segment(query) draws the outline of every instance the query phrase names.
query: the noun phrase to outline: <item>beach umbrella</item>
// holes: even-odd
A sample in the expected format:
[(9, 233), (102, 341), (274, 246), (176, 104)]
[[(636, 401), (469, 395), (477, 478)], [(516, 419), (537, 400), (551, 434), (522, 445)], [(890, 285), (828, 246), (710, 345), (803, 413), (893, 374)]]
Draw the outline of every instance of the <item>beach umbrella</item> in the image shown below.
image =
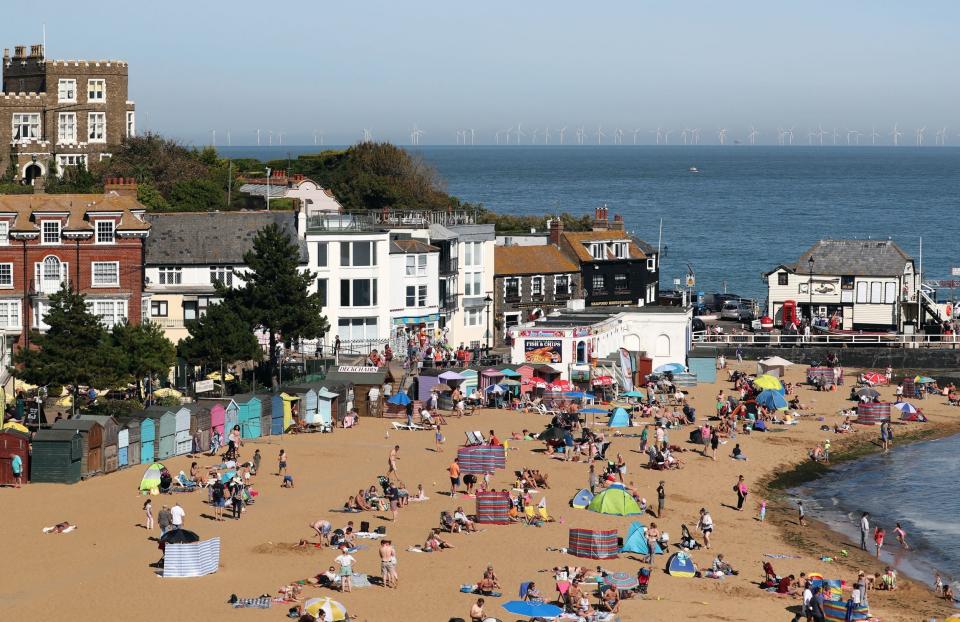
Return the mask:
[(149, 491), (155, 488), (160, 488), (160, 483), (161, 471), (166, 467), (161, 463), (152, 463), (145, 471), (140, 484), (139, 491)]
[(503, 393), (506, 389), (498, 384), (492, 384), (485, 388), (484, 391), (486, 393)]
[(159, 542), (163, 544), (186, 544), (199, 542), (200, 538), (194, 531), (182, 529), (172, 529), (159, 538)]
[(464, 376), (456, 372), (452, 371), (445, 371), (438, 376), (439, 379), (445, 382), (454, 381), (461, 381), (466, 380)]
[(917, 408), (913, 405), (909, 403), (904, 402), (894, 404), (894, 407), (901, 411), (901, 413), (906, 414), (915, 414), (919, 412)]
[(768, 409), (773, 410), (785, 410), (789, 408), (788, 403), (784, 395), (777, 391), (771, 390), (763, 390), (756, 398), (756, 402)]
[(653, 370), (656, 373), (682, 373), (686, 371), (686, 367), (679, 363), (668, 363), (658, 367)]
[(639, 584), (637, 577), (631, 574), (624, 572), (615, 572), (604, 577), (604, 583), (619, 590), (628, 590), (636, 588)]
[(753, 382), (753, 386), (761, 390), (766, 390), (783, 391), (783, 386), (781, 381), (777, 378), (768, 374), (764, 374), (757, 377)]
[(621, 396), (625, 397), (634, 398), (641, 398), (645, 397), (644, 393), (635, 390), (631, 390), (621, 394)]
[(503, 603), (502, 607), (507, 611), (513, 614), (526, 617), (549, 618), (556, 618), (564, 611), (559, 607), (552, 604), (514, 600)]
[(860, 397), (867, 397), (870, 399), (876, 398), (880, 396), (880, 393), (875, 389), (868, 387), (860, 389), (855, 393)]
[(182, 393), (170, 387), (156, 389), (153, 393), (154, 396), (162, 398), (165, 397), (174, 397), (178, 398), (182, 397)]
[(388, 403), (401, 406), (405, 406), (411, 403), (411, 399), (409, 397), (406, 392), (402, 390), (392, 396), (388, 399)]
[(580, 414), (608, 414), (610, 409), (606, 409), (599, 407), (589, 407), (579, 411)]
[(518, 378), (523, 375), (510, 368), (505, 368), (499, 371), (506, 377), (514, 378)]
[(546, 442), (557, 442), (562, 441), (566, 432), (563, 428), (557, 427), (549, 427), (538, 435), (538, 440)]
[(863, 374), (863, 380), (869, 383), (874, 384), (884, 384), (887, 380), (886, 376), (877, 372), (867, 372)]
[(513, 379), (508, 378), (503, 380), (498, 384), (506, 387), (517, 386), (521, 386), (521, 382)]
[[(347, 611), (343, 604), (328, 597), (322, 597), (309, 599), (304, 603), (304, 612), (308, 613), (316, 618), (325, 620), (325, 622), (340, 622), (347, 619)], [(321, 612), (324, 617), (321, 616)]]
[(923, 384), (934, 383), (935, 381), (934, 379), (926, 376), (918, 376), (913, 380), (917, 384)]
[(220, 479), (221, 483), (227, 483), (236, 476), (236, 470), (230, 470), (225, 472), (220, 475)]
[(594, 395), (592, 393), (580, 391), (570, 391), (564, 393), (564, 397), (575, 399), (594, 399)]
[[(206, 375), (205, 378), (210, 380), (221, 381), (221, 373), (217, 370)], [(223, 375), (223, 379), (226, 381), (233, 381), (236, 377), (231, 373), (228, 372)]]
[(4, 423), (0, 430), (12, 430), (26, 434), (30, 434), (28, 428), (19, 423), (15, 421), (9, 421)]

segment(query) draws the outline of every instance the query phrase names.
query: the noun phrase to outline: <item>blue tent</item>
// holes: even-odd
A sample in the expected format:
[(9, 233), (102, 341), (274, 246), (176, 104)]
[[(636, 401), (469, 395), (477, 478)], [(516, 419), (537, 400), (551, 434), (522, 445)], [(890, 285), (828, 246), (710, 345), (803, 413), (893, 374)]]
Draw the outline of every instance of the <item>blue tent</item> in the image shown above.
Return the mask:
[(757, 395), (756, 402), (770, 410), (785, 410), (789, 408), (788, 402), (782, 393), (774, 390), (766, 389)]
[(653, 370), (656, 373), (682, 373), (686, 371), (686, 367), (682, 364), (678, 363), (668, 363), (663, 365), (659, 366)]
[(402, 406), (408, 405), (411, 401), (409, 397), (406, 392), (402, 390), (390, 397), (387, 401), (391, 404)]
[(581, 489), (573, 498), (571, 501), (571, 506), (576, 509), (585, 509), (592, 500), (594, 496), (589, 489)]
[(666, 568), (667, 573), (674, 576), (690, 578), (695, 576), (697, 569), (691, 557), (686, 552), (676, 552), (669, 559)]
[[(633, 522), (626, 538), (621, 552), (630, 552), (645, 555), (649, 555), (649, 550), (646, 537), (646, 528), (641, 522)], [(664, 552), (660, 545), (655, 543), (655, 554), (661, 554)]]
[(629, 415), (625, 409), (621, 407), (617, 407), (611, 415), (608, 425), (610, 427), (628, 427), (630, 423)]

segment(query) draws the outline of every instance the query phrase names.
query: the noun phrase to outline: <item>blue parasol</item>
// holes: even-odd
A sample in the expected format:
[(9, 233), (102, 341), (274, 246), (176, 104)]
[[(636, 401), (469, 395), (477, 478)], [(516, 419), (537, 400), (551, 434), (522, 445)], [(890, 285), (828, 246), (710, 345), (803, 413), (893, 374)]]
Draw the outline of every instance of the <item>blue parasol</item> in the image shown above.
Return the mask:
[(678, 363), (668, 363), (658, 367), (653, 370), (656, 373), (682, 373), (686, 371), (686, 367), (682, 364)]
[(551, 604), (520, 601), (507, 601), (502, 605), (505, 610), (511, 613), (522, 616), (530, 617), (555, 618), (559, 616), (563, 611), (560, 607)]
[(401, 406), (405, 406), (411, 403), (411, 400), (405, 391), (400, 391), (387, 399), (388, 403)]
[(625, 397), (636, 398), (642, 398), (646, 395), (640, 391), (632, 390), (621, 394), (621, 396)]
[(564, 392), (564, 397), (575, 399), (594, 399), (594, 395), (591, 393), (580, 391), (572, 391), (568, 392)]

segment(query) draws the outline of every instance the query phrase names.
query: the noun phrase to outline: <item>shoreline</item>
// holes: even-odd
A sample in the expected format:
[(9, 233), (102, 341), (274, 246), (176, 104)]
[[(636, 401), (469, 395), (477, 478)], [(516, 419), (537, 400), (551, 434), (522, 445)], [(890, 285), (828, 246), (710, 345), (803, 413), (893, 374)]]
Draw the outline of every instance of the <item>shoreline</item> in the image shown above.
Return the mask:
[[(777, 511), (769, 512), (771, 522), (776, 526), (785, 543), (817, 559), (824, 555), (833, 557), (833, 563), (854, 575), (862, 569), (868, 573), (880, 571), (889, 564), (864, 551), (846, 534), (822, 520), (807, 517), (808, 527), (800, 527), (796, 518), (796, 505), (791, 502), (792, 490), (820, 479), (839, 465), (853, 462), (879, 453), (883, 450), (863, 429), (846, 439), (838, 439), (831, 450), (831, 463), (827, 465), (809, 460), (784, 464), (786, 470), (769, 474), (760, 480), (759, 489), (767, 496), (769, 508)], [(935, 595), (931, 587), (933, 576), (927, 581), (903, 571), (898, 578), (898, 588), (891, 600), (901, 602), (904, 610), (920, 616), (925, 620), (943, 615), (945, 609), (952, 609), (948, 603)], [(930, 422), (930, 427), (905, 432), (897, 437), (897, 446), (910, 445), (960, 435), (960, 420), (948, 420), (943, 422)], [(847, 550), (848, 556), (844, 557), (837, 554), (841, 550)]]

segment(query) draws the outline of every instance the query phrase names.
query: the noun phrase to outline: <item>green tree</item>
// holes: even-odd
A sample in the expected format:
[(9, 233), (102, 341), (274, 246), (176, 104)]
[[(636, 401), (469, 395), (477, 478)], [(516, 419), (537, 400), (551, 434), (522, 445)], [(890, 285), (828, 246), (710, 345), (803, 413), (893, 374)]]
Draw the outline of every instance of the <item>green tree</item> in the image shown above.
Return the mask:
[(253, 241), (253, 248), (244, 255), (244, 262), (250, 271), (239, 275), (244, 282), (242, 289), (222, 290), (226, 298), (250, 326), (262, 328), (269, 335), (269, 355), (268, 359), (270, 378), (274, 382), (277, 363), (277, 338), (287, 345), (301, 338), (311, 339), (321, 337), (330, 327), (322, 313), (321, 299), (317, 293), (310, 294), (309, 289), (317, 274), (299, 270), (300, 254), (297, 243), (276, 224), (271, 224), (259, 231)]
[(71, 290), (65, 283), (60, 290), (50, 296), (50, 306), (43, 321), (50, 327), (44, 334), (36, 331), (31, 332), (32, 348), (22, 348), (14, 354), (13, 363), (20, 369), (10, 370), (26, 381), (37, 385), (68, 384), (73, 385), (74, 405), (76, 409), (79, 385), (106, 387), (125, 378), (125, 354), (114, 346), (99, 318), (88, 310), (84, 296)]
[(139, 325), (119, 324), (114, 326), (111, 335), (114, 346), (125, 354), (126, 372), (136, 382), (138, 398), (142, 398), (141, 380), (146, 377), (154, 378), (159, 375), (168, 373), (176, 361), (176, 351), (174, 345), (165, 335), (162, 328), (157, 323), (145, 322)]
[(259, 361), (262, 357), (262, 349), (249, 324), (242, 319), (229, 305), (220, 303), (208, 306), (206, 312), (202, 317), (187, 322), (188, 337), (181, 341), (178, 348), (179, 355), (190, 363), (219, 363), (250, 360)]

